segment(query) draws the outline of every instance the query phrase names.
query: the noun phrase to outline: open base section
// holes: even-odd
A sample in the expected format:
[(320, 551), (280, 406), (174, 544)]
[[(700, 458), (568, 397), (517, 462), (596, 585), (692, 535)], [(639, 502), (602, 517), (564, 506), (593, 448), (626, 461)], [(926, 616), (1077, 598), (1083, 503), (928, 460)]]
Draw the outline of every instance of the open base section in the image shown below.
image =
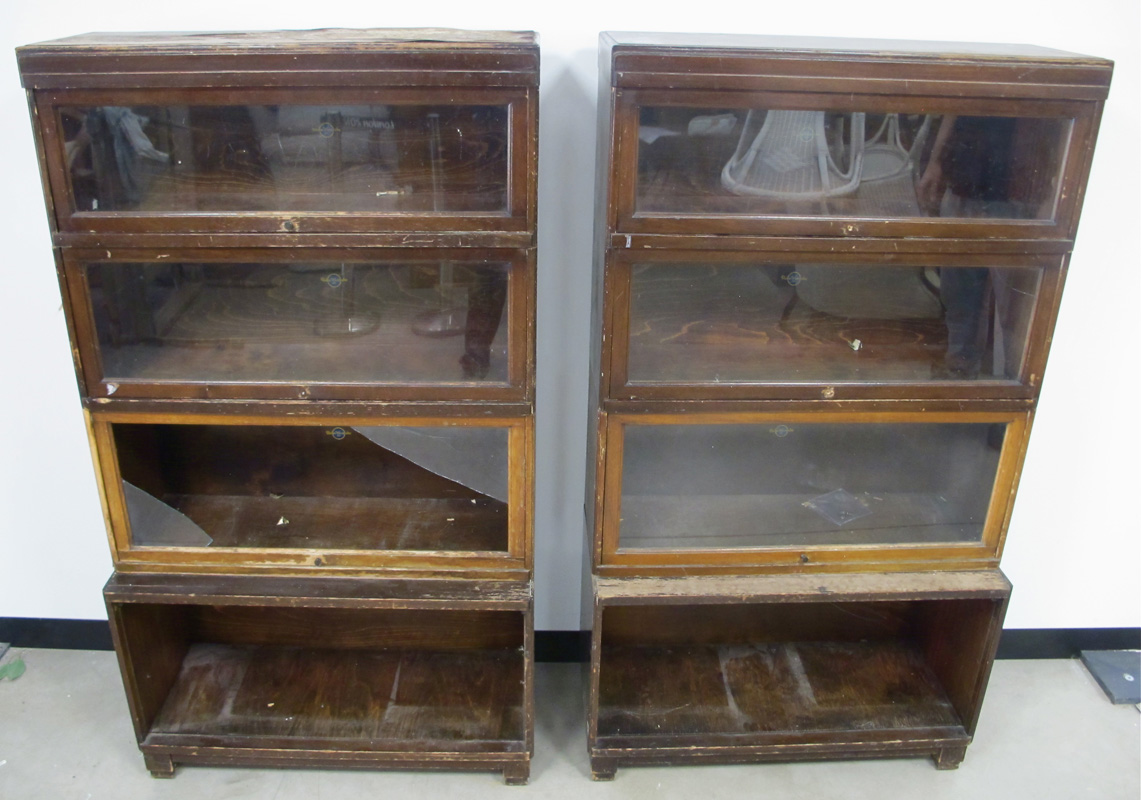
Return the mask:
[(957, 573), (942, 581), (939, 575), (760, 576), (753, 578), (597, 579), (592, 666), (590, 748), (594, 778), (609, 779), (619, 765), (802, 760), (930, 755), (942, 769), (957, 767), (972, 736), (998, 640), (1009, 587), (1000, 573)]
[[(415, 581), (322, 580), (317, 587), (304, 580), (272, 579), (286, 591), (258, 598), (264, 579), (199, 578), (199, 592), (167, 596), (148, 582), (115, 577), (106, 590), (109, 612), (137, 734), (149, 770), (157, 777), (170, 777), (177, 764), (486, 770), (503, 772), (509, 783), (526, 782), (532, 743), (532, 624), (528, 590), (471, 581), (428, 581), (420, 592)], [(396, 591), (390, 597), (377, 590), (382, 583)]]

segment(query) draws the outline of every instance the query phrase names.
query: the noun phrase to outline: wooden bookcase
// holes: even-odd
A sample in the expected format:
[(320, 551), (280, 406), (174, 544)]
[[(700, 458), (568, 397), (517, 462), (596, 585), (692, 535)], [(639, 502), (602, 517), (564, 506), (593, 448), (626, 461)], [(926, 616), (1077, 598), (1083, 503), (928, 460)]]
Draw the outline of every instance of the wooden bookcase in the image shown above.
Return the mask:
[(601, 37), (596, 243), (591, 402), (594, 423), (587, 504), (593, 591), (585, 616), (592, 629), (588, 736), (593, 775), (605, 780), (622, 765), (932, 755), (940, 769), (957, 767), (974, 732), (1011, 588), (998, 567), (1054, 326), (1112, 66), (1103, 60), (1032, 47), (770, 37), (605, 33)]
[(177, 763), (496, 770), (511, 783), (526, 783), (533, 743), (533, 433), (538, 51), (534, 34), (429, 30), (326, 31), (213, 34), (91, 34), (20, 48), (17, 55), (31, 110), (58, 273), (115, 567), (104, 594), (138, 741), (152, 775), (171, 776)]

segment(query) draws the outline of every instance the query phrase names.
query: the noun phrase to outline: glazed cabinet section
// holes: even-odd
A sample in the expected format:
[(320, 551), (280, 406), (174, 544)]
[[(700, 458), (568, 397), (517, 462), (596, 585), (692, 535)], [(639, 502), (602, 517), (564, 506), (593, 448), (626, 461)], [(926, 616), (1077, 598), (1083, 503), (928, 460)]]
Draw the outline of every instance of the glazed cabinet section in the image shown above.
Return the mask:
[(1073, 239), (1094, 138), (1109, 77), (1108, 63), (1044, 49), (965, 47), (963, 53), (904, 52), (908, 43), (880, 42), (885, 50), (827, 54), (775, 36), (753, 49), (742, 36), (735, 43), (695, 45), (683, 37), (623, 36), (622, 40), (603, 34), (607, 60), (615, 163), (610, 228), (618, 233), (977, 237)]
[(676, 249), (646, 252), (611, 250), (607, 269), (610, 339), (607, 395), (615, 400), (936, 398), (949, 396), (1027, 399), (1037, 394), (1066, 264), (1061, 256), (958, 255), (798, 252), (797, 240), (782, 240), (768, 250), (718, 252)]
[(44, 151), (59, 231), (72, 234), (161, 230), (165, 232), (328, 233), (443, 230), (525, 233), (534, 223), (529, 215), (528, 132), (533, 94), (523, 85), (509, 89), (354, 88), (283, 88), (143, 90), (66, 90), (37, 92), (34, 112), (41, 121)]
[(685, 571), (730, 572), (775, 570), (962, 568), (997, 563), (1029, 422), (1025, 415), (911, 413), (850, 415), (795, 412), (784, 414), (605, 415), (606, 478), (601, 523), (599, 574), (638, 574)]
[(174, 250), (118, 251), (81, 249), (64, 252), (60, 276), (72, 300), (84, 381), (93, 397), (250, 399), (530, 401), (533, 382), (534, 268), (533, 251), (467, 248), (289, 249), (270, 248), (247, 250)]
[(538, 47), (533, 34), (436, 30), (317, 30), (301, 32), (86, 35), (20, 48), (17, 55), (31, 110), (58, 275), (116, 571), (104, 592), (138, 741), (151, 774), (169, 778), (179, 764), (492, 770), (525, 784), (532, 750), (532, 615)]
[(283, 569), (372, 567), (435, 569), (455, 572), (528, 570), (531, 560), (529, 539), (531, 419), (325, 419), (322, 424), (269, 417), (228, 421), (187, 417), (174, 422), (141, 415), (94, 416), (93, 427), (118, 563), (123, 567), (250, 571), (272, 565)]
[(724, 35), (605, 33), (601, 36), (592, 376), (592, 440), (587, 502), (594, 604), (583, 612), (592, 629), (589, 745), (594, 778), (611, 779), (619, 766), (927, 755), (941, 768), (956, 768), (973, 736), (1010, 589), (999, 567), (1055, 325), (1112, 65), (1106, 61), (1033, 47)]

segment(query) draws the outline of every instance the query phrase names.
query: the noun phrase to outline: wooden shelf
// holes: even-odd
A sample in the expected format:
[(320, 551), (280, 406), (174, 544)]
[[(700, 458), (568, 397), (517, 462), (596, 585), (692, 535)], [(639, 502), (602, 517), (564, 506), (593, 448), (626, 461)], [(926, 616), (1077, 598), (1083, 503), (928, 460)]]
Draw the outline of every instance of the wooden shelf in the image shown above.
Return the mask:
[(511, 781), (524, 776), (529, 763), (533, 645), (530, 584), (471, 580), (397, 580), (141, 574), (114, 576), (105, 591), (114, 636), (129, 693), (136, 732), (150, 769), (158, 776), (172, 774), (176, 763), (345, 766), (419, 766), (503, 770)]
[[(507, 317), (504, 312), (509, 277), (501, 266), (461, 265), (449, 301), (461, 326), (453, 336), (424, 336), (415, 332), (421, 315), (439, 312), (444, 302), (439, 275), (442, 262), (405, 264), (368, 263), (348, 265), (332, 262), (294, 265), (234, 264), (87, 264), (81, 291), (90, 291), (102, 372), (92, 380), (181, 383), (333, 383), (431, 386), (446, 385), (506, 385), (508, 381)], [(474, 375), (461, 364), (470, 337), (472, 346), (482, 346), (487, 361), (485, 374)], [(143, 309), (119, 287), (124, 283), (142, 286), (159, 296)], [(178, 267), (187, 272), (204, 271), (206, 276), (183, 277)]]
[[(228, 495), (181, 495), (164, 497), (168, 504), (198, 523), (214, 539), (210, 547), (235, 548), (311, 548), (343, 550), (507, 551), (507, 505), (490, 499), (448, 498), (423, 498), (313, 497), (281, 498)], [(136, 536), (135, 546), (151, 544)]]
[(653, 746), (754, 745), (777, 741), (818, 741), (822, 735), (854, 730), (897, 739), (969, 739), (946, 693), (918, 651), (900, 642), (793, 642), (647, 647), (603, 647), (597, 746), (601, 748), (637, 747), (640, 740), (652, 739)]
[(998, 570), (977, 572), (801, 574), (755, 576), (595, 579), (590, 708), (590, 751), (595, 777), (609, 778), (619, 765), (713, 761), (717, 762), (895, 755), (931, 755), (943, 769), (957, 765), (971, 740), (1000, 632), (1010, 585)]
[(487, 753), (524, 751), (526, 743), (523, 686), (523, 654), (516, 649), (439, 652), (424, 650), (345, 650), (193, 644), (183, 659), (179, 675), (142, 745), (211, 746), (220, 737), (244, 747), (305, 748), (381, 752), (448, 750)]

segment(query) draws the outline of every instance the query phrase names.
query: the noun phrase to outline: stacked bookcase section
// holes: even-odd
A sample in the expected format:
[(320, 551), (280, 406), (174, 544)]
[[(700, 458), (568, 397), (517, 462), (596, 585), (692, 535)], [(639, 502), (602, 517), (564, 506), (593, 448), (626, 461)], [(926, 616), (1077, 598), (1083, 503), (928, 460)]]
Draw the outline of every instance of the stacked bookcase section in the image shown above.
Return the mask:
[(603, 34), (601, 38), (598, 202), (591, 396), (596, 430), (588, 482), (588, 530), (593, 533), (589, 745), (595, 778), (610, 778), (620, 765), (930, 754), (941, 768), (957, 767), (973, 734), (1011, 587), (998, 568), (1113, 65), (1106, 61), (1032, 47), (733, 36)]
[(116, 571), (104, 593), (138, 741), (152, 774), (169, 777), (178, 763), (483, 769), (501, 771), (510, 783), (527, 781), (533, 734), (532, 509), (538, 48), (533, 34), (421, 30), (325, 31), (213, 34), (92, 34), (20, 48), (18, 59), (32, 114), (59, 278)]

